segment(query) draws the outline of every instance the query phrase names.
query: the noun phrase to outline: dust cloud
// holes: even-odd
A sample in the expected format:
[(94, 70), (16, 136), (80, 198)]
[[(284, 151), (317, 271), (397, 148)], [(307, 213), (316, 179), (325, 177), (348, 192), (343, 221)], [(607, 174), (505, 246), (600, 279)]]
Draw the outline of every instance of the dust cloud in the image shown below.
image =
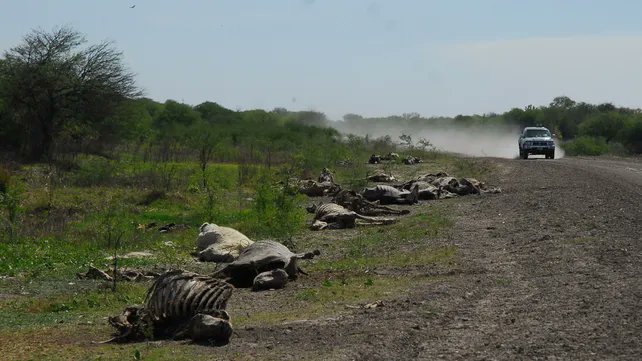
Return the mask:
[[(518, 147), (518, 139), (522, 129), (516, 126), (476, 125), (468, 126), (464, 125), (460, 126), (456, 125), (447, 126), (441, 125), (428, 125), (420, 127), (385, 127), (380, 124), (373, 124), (367, 130), (361, 129), (350, 129), (343, 121), (338, 121), (331, 124), (342, 133), (363, 136), (369, 135), (370, 140), (389, 135), (394, 143), (400, 143), (399, 137), (403, 134), (410, 135), (414, 144), (423, 138), (427, 140), (436, 148), (441, 151), (449, 152), (478, 157), (518, 158), (519, 154)], [(562, 149), (557, 145), (555, 158), (562, 158), (564, 154)], [(545, 156), (530, 156), (536, 158)]]

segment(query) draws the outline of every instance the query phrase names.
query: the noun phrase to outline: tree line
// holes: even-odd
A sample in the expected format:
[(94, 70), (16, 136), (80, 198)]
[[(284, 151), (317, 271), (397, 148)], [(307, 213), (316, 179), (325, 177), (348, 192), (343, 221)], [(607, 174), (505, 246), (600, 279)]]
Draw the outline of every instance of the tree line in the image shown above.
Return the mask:
[(25, 36), (21, 43), (5, 52), (0, 60), (0, 147), (27, 161), (49, 161), (84, 153), (112, 156), (118, 150), (141, 157), (163, 161), (193, 158), (210, 153), (212, 160), (223, 162), (261, 162), (269, 165), (289, 161), (295, 156), (320, 165), (354, 156), (354, 138), (345, 138), (336, 129), (349, 129), (365, 134), (373, 124), (401, 126), (442, 127), (479, 125), (546, 126), (572, 146), (573, 139), (594, 144), (616, 145), (629, 153), (642, 153), (642, 112), (638, 109), (617, 107), (609, 103), (594, 105), (576, 101), (564, 96), (555, 98), (548, 106), (515, 108), (501, 114), (465, 115), (425, 118), (416, 113), (380, 118), (365, 118), (355, 114), (346, 114), (342, 122), (329, 122), (323, 113), (311, 111), (291, 112), (286, 109), (233, 111), (211, 101), (193, 106), (171, 100), (161, 103), (144, 97), (135, 82), (134, 76), (123, 64), (122, 55), (109, 41), (89, 46), (83, 35), (71, 28), (63, 27), (51, 31), (35, 30)]
[(122, 56), (109, 41), (88, 46), (83, 35), (67, 26), (50, 31), (35, 30), (24, 37), (22, 43), (6, 51), (0, 61), (0, 147), (15, 154), (25, 161), (49, 161), (82, 153), (110, 156), (117, 150), (132, 151), (142, 157), (152, 157), (166, 161), (195, 156), (204, 152), (212, 153), (215, 161), (281, 162), (295, 153), (303, 153), (307, 159), (340, 157), (341, 151), (347, 152), (347, 147), (340, 147), (338, 131), (324, 126), (327, 120), (323, 113), (309, 111), (291, 112), (285, 109), (237, 111), (227, 109), (214, 102), (206, 102), (193, 106), (170, 100), (162, 103), (143, 97), (134, 80), (134, 75), (123, 65)]
[(560, 139), (564, 141), (564, 146), (579, 153), (593, 153), (596, 147), (601, 147), (601, 154), (612, 148), (628, 153), (642, 154), (642, 110), (616, 106), (610, 103), (605, 103), (596, 105), (583, 102), (577, 102), (566, 96), (560, 96), (553, 99), (549, 105), (536, 107), (531, 105), (524, 108), (514, 108), (502, 114), (460, 115), (453, 117), (423, 117), (417, 113), (408, 113), (388, 117), (368, 118), (355, 114), (346, 114), (339, 128), (353, 131), (357, 133), (366, 133), (374, 126), (407, 129), (420, 129), (480, 126), (508, 126), (519, 128), (530, 126), (546, 126)]

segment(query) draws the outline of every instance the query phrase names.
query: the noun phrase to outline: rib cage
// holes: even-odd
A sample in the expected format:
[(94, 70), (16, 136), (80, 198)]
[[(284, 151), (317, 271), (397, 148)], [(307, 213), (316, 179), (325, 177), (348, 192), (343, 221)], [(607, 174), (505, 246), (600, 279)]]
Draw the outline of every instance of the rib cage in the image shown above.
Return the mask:
[(219, 279), (181, 270), (166, 272), (152, 285), (147, 294), (144, 307), (154, 321), (163, 323), (180, 322), (187, 320), (199, 313), (210, 313), (215, 310), (224, 310), (231, 295), (234, 287)]
[(323, 220), (326, 219), (344, 214), (348, 214), (351, 212), (344, 207), (338, 204), (334, 203), (327, 203), (320, 205), (317, 209), (315, 213), (315, 219)]

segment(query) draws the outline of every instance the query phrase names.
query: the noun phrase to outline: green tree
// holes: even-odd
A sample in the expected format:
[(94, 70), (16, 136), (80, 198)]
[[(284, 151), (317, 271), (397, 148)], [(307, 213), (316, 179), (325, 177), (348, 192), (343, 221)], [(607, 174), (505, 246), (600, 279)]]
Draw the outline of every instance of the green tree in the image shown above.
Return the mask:
[[(65, 129), (70, 133), (74, 129), (82, 130), (91, 128), (91, 124), (99, 123), (111, 114), (118, 104), (125, 99), (140, 95), (140, 91), (136, 87), (133, 74), (127, 71), (121, 60), (122, 54), (113, 48), (111, 42), (103, 42), (83, 48), (86, 40), (79, 32), (67, 27), (61, 27), (50, 32), (35, 30), (25, 36), (21, 44), (5, 52), (0, 69), (0, 76), (3, 80), (4, 86), (0, 89), (14, 120), (20, 127), (21, 133), (15, 135), (21, 139), (22, 153), (32, 160), (40, 160), (53, 157), (54, 143), (61, 132)], [(73, 134), (78, 138), (80, 134)]]
[(160, 129), (171, 129), (177, 126), (188, 127), (196, 123), (201, 119), (199, 112), (195, 111), (190, 105), (179, 103), (173, 100), (167, 100), (164, 105), (163, 109), (154, 120), (154, 125)]
[(566, 96), (559, 96), (554, 98), (550, 105), (551, 108), (556, 108), (569, 109), (575, 106), (576, 102)]
[(201, 115), (202, 119), (207, 121), (213, 124), (231, 124), (239, 119), (238, 113), (226, 108), (225, 108), (217, 103), (208, 101), (200, 104), (193, 108)]
[(626, 116), (614, 111), (604, 113), (597, 113), (590, 116), (581, 123), (579, 127), (579, 131), (582, 136), (604, 137), (607, 142), (614, 140), (620, 130), (625, 126)]

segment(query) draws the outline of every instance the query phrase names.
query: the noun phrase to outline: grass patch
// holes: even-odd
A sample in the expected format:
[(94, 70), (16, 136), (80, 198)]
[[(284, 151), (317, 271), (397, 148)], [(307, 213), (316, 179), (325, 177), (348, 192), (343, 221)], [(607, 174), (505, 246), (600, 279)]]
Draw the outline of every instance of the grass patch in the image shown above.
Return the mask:
[[(75, 273), (86, 271), (90, 264), (106, 269), (112, 264), (106, 258), (116, 252), (121, 255), (131, 251), (150, 251), (156, 256), (149, 258), (119, 260), (120, 266), (151, 268), (168, 265), (178, 268), (205, 270), (210, 265), (194, 265), (189, 254), (194, 248), (198, 225), (207, 221), (235, 228), (254, 239), (274, 237), (257, 226), (257, 178), (247, 179), (239, 186), (241, 171), (238, 165), (210, 164), (206, 173), (214, 187), (215, 201), (211, 219), (205, 219), (204, 191), (201, 186), (202, 174), (196, 162), (158, 164), (133, 161), (115, 161), (97, 158), (85, 160), (79, 173), (61, 176), (55, 188), (46, 188), (37, 170), (19, 173), (26, 187), (21, 205), (24, 211), (16, 241), (0, 241), (0, 276), (12, 276), (0, 279), (0, 337), (12, 341), (0, 345), (0, 352), (16, 359), (133, 359), (137, 350), (143, 359), (198, 359), (211, 353), (211, 348), (169, 342), (100, 346), (89, 343), (107, 338), (111, 331), (104, 318), (121, 312), (125, 306), (142, 302), (149, 283), (136, 284), (120, 282), (116, 294), (103, 287), (102, 282), (76, 279)], [(311, 287), (288, 290), (287, 306), (282, 308), (266, 307), (250, 313), (233, 314), (235, 327), (278, 324), (283, 322), (334, 316), (372, 302), (397, 298), (410, 290), (411, 285), (441, 281), (444, 277), (381, 275), (366, 271), (376, 268), (397, 269), (401, 275), (405, 270), (430, 265), (448, 266), (458, 261), (458, 247), (435, 245), (435, 239), (445, 237), (453, 223), (450, 201), (437, 201), (410, 208), (412, 214), (400, 217), (398, 223), (388, 226), (365, 226), (341, 231), (309, 232), (302, 223), (295, 234), (295, 251), (321, 249), (323, 257), (303, 265), (318, 282)], [(460, 163), (453, 156), (435, 153), (419, 166), (391, 164), (386, 168), (401, 180), (430, 172), (445, 171), (458, 176), (478, 176), (489, 170), (471, 161)], [(338, 166), (336, 179), (339, 183), (356, 187), (366, 186), (365, 177), (380, 166), (360, 164), (354, 168)], [(154, 222), (159, 226), (169, 223), (186, 224), (190, 227), (162, 234), (155, 229), (144, 230), (137, 227)], [(113, 231), (124, 231), (121, 244), (117, 249), (108, 236)], [(103, 164), (109, 165), (103, 177), (96, 177), (92, 171)], [(295, 202), (306, 203), (311, 200), (296, 198)]]
[[(78, 323), (80, 321), (96, 323), (103, 322), (103, 317), (107, 315), (115, 315), (119, 313), (128, 305), (142, 303), (150, 283), (119, 283), (117, 293), (107, 289), (86, 289), (76, 286), (74, 291), (69, 292), (74, 286), (58, 282), (60, 288), (54, 293), (42, 296), (20, 297), (7, 300), (0, 302), (0, 330), (37, 329), (44, 326), (51, 326), (59, 323), (72, 322)], [(84, 287), (100, 285), (97, 281)]]
[(420, 282), (424, 284), (438, 281), (442, 278), (421, 276), (409, 277), (373, 276), (350, 276), (324, 280), (318, 286), (302, 290), (295, 294), (292, 303), (292, 307), (282, 311), (271, 311), (255, 312), (250, 315), (240, 315), (235, 318), (235, 324), (241, 326), (255, 325), (259, 324), (263, 326), (277, 324), (289, 321), (314, 319), (326, 315), (336, 315), (341, 312), (373, 302), (398, 297), (409, 290), (409, 284), (415, 285)]
[(415, 266), (453, 257), (457, 251), (456, 247), (434, 247), (430, 245), (430, 240), (444, 235), (449, 230), (453, 223), (449, 213), (447, 204), (434, 204), (429, 208), (412, 215), (401, 217), (398, 223), (390, 226), (363, 226), (351, 231), (350, 235), (345, 238), (335, 239), (320, 238), (313, 241), (308, 240), (305, 248), (322, 248), (328, 254), (311, 266), (312, 270), (335, 269), (340, 270), (362, 270), (380, 266), (394, 267)]
[(385, 255), (371, 256), (362, 255), (362, 256), (344, 258), (339, 260), (331, 261), (318, 261), (311, 269), (317, 270), (350, 271), (364, 271), (379, 267), (408, 267), (419, 266), (438, 263), (450, 264), (454, 264), (454, 258), (457, 254), (458, 248), (454, 246), (434, 248), (430, 247), (416, 248), (403, 253), (393, 253)]
[(451, 165), (449, 168), (453, 176), (460, 177), (475, 178), (482, 181), (486, 177), (495, 170), (495, 166), (490, 162), (485, 160), (472, 158), (462, 158), (456, 157), (451, 160)]

